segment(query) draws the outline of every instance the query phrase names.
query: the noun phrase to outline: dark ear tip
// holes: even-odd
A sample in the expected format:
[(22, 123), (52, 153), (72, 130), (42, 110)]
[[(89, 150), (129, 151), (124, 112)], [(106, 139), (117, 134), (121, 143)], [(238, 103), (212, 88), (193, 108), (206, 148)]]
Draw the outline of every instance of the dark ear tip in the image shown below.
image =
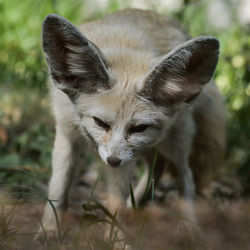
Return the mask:
[(212, 36), (199, 36), (201, 37), (197, 37), (197, 42), (207, 43), (206, 44), (210, 47), (215, 50), (219, 50), (220, 47), (220, 43), (218, 39)]
[(49, 26), (52, 25), (61, 23), (64, 19), (64, 18), (56, 14), (50, 14), (46, 16), (43, 22), (43, 26), (44, 28)]

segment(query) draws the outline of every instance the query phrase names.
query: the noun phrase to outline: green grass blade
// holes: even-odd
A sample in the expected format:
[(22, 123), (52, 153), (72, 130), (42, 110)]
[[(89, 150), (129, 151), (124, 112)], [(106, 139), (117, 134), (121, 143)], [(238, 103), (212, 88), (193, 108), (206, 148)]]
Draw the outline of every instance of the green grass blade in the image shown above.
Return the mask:
[(157, 150), (154, 156), (153, 163), (150, 169), (149, 175), (145, 191), (143, 197), (143, 199), (141, 200), (145, 201), (147, 199), (150, 188), (152, 181), (155, 167), (158, 155), (158, 151)]
[(133, 189), (131, 183), (130, 186), (130, 194), (132, 207), (135, 214), (136, 215), (137, 208), (135, 199)]

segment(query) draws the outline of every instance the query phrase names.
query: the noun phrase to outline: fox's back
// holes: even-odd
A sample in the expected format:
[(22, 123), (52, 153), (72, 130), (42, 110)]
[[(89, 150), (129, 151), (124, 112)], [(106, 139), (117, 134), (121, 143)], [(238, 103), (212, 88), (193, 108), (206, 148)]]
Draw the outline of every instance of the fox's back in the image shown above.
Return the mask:
[(190, 38), (186, 32), (177, 22), (170, 18), (170, 17), (158, 14), (152, 11), (145, 11), (133, 9), (126, 9), (128, 10), (119, 11), (106, 16), (103, 18), (92, 22), (86, 23), (80, 26), (80, 30), (93, 42), (100, 48), (110, 46), (123, 46), (138, 50), (146, 49), (155, 53), (155, 56), (159, 56), (167, 53), (172, 49)]

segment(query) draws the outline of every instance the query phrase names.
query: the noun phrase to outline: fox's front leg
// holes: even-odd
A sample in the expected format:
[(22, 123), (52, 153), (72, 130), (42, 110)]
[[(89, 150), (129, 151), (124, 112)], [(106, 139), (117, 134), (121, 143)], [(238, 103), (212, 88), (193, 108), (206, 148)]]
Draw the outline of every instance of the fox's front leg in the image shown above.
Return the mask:
[[(67, 196), (71, 180), (73, 167), (73, 142), (70, 137), (62, 133), (61, 129), (57, 126), (53, 152), (52, 159), (52, 174), (49, 185), (48, 194), (48, 198), (53, 205), (56, 211), (60, 223), (61, 217), (61, 212), (67, 208)], [(52, 232), (56, 232), (58, 228), (55, 213), (53, 209), (51, 203), (47, 202), (42, 222), (45, 231)]]
[(179, 162), (175, 164), (178, 173), (179, 185), (179, 191), (181, 198), (181, 202), (180, 206), (181, 210), (181, 213), (184, 218), (185, 219), (189, 220), (193, 223), (198, 225), (195, 210), (194, 204), (195, 198), (195, 185), (193, 175), (187, 159), (185, 159), (182, 161), (180, 160)]
[(192, 171), (189, 162), (189, 157), (191, 150), (194, 136), (195, 132), (195, 125), (193, 120), (189, 118), (189, 113), (187, 112), (181, 115), (176, 122), (175, 126), (170, 129), (165, 140), (161, 144), (159, 149), (162, 153), (175, 169), (178, 176), (180, 200), (180, 205), (181, 213), (182, 217), (186, 219), (185, 222), (191, 221), (194, 223), (184, 223), (186, 224), (193, 225), (197, 222), (194, 203), (195, 199), (195, 184)]
[[(120, 213), (119, 213), (122, 208), (126, 207), (126, 200), (129, 195), (130, 190), (130, 186), (132, 174), (133, 163), (129, 163), (131, 164), (121, 166), (117, 168), (111, 168), (107, 169), (107, 179), (108, 205), (109, 213), (110, 211), (113, 215), (116, 214), (116, 219), (120, 222), (121, 222)], [(108, 227), (105, 232), (105, 239), (108, 240), (110, 236), (110, 227)], [(123, 242), (118, 242), (116, 247), (115, 245), (115, 249), (123, 249)], [(117, 236), (120, 240), (124, 238), (124, 234), (120, 231)], [(118, 245), (121, 244), (121, 246)]]

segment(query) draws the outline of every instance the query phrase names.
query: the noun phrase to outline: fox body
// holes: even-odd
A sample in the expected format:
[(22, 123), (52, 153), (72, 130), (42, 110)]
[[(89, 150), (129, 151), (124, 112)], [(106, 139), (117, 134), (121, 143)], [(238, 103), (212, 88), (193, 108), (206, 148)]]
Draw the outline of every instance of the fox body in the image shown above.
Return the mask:
[[(202, 187), (221, 164), (224, 150), (224, 107), (222, 98), (215, 85), (211, 80), (218, 61), (219, 51), (219, 43), (217, 39), (205, 36), (192, 39), (178, 24), (168, 17), (149, 11), (133, 10), (129, 9), (111, 14), (99, 20), (83, 24), (78, 29), (64, 18), (53, 14), (48, 16), (43, 23), (43, 46), (50, 72), (52, 101), (56, 123), (56, 134), (53, 152), (53, 171), (49, 187), (49, 198), (54, 201), (55, 208), (59, 209), (65, 206), (72, 169), (76, 158), (74, 146), (82, 137), (90, 141), (97, 150), (102, 160), (107, 165), (109, 207), (113, 211), (124, 205), (129, 193), (129, 185), (132, 171), (135, 164), (134, 160), (138, 154), (143, 155), (150, 164), (155, 151), (157, 150), (162, 164), (168, 163), (178, 176), (181, 196), (187, 200), (193, 200), (195, 192), (195, 183), (197, 189)], [(55, 230), (56, 224), (52, 209), (47, 203), (43, 220), (45, 230)], [(134, 192), (139, 200), (145, 185), (145, 176)], [(85, 142), (79, 145), (84, 150)]]

